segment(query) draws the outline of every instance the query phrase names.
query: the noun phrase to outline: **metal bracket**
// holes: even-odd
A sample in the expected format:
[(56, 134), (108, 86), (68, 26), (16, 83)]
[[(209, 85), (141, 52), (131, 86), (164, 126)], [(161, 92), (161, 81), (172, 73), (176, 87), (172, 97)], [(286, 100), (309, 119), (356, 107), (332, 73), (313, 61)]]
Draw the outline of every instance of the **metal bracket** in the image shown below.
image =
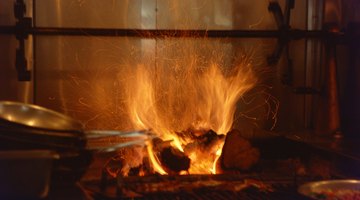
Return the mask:
[(276, 48), (274, 52), (271, 56), (268, 57), (268, 64), (271, 65), (276, 65), (281, 56), (282, 52), (284, 48), (288, 43), (291, 39), (291, 38), (288, 33), (290, 29), (291, 28), (289, 24), (290, 22), (290, 17), (291, 11), (294, 7), (294, 0), (287, 0), (286, 3), (285, 8), (285, 12), (283, 13), (281, 8), (278, 2), (270, 2), (268, 8), (269, 11), (273, 13), (278, 29), (282, 34), (281, 35), (278, 39), (278, 43)]
[(20, 81), (30, 81), (31, 79), (31, 72), (32, 71), (28, 70), (27, 61), (25, 54), (25, 41), (28, 37), (28, 33), (26, 30), (32, 27), (32, 18), (26, 17), (24, 16), (26, 11), (26, 6), (23, 0), (17, 0), (14, 4), (14, 10), (15, 18), (17, 19), (15, 27), (16, 31), (16, 39), (18, 40), (19, 44), (18, 48), (16, 50), (16, 58), (15, 65), (17, 72), (19, 82)]
[(289, 58), (288, 53), (288, 45), (289, 41), (293, 38), (288, 34), (291, 29), (290, 23), (290, 19), (291, 9), (293, 9), (295, 5), (295, 0), (287, 0), (285, 5), (285, 9), (284, 14), (278, 2), (270, 2), (268, 8), (269, 11), (273, 13), (279, 32), (281, 33), (279, 38), (278, 39), (277, 45), (273, 53), (269, 56), (268, 55), (267, 61), (269, 65), (276, 65), (278, 62), (281, 56), (284, 49), (286, 49), (287, 59), (287, 67), (288, 69), (283, 72), (281, 80), (283, 84), (288, 85), (292, 85), (293, 83), (293, 77), (292, 73), (293, 69), (292, 60)]
[[(295, 0), (287, 0), (285, 5), (285, 9), (284, 14), (278, 2), (270, 2), (268, 8), (269, 11), (273, 13), (279, 32), (281, 33), (278, 39), (277, 45), (274, 52), (268, 57), (268, 65), (276, 65), (281, 57), (283, 51), (285, 50), (287, 58), (287, 68), (282, 73), (281, 77), (281, 81), (284, 85), (293, 86), (293, 62), (289, 55), (289, 42), (293, 39), (300, 39), (301, 35), (292, 34), (294, 35), (289, 34), (290, 31), (294, 31), (290, 25), (290, 19), (291, 11), (295, 5)], [(320, 91), (313, 88), (305, 87), (295, 87), (292, 91), (296, 94), (320, 94)]]

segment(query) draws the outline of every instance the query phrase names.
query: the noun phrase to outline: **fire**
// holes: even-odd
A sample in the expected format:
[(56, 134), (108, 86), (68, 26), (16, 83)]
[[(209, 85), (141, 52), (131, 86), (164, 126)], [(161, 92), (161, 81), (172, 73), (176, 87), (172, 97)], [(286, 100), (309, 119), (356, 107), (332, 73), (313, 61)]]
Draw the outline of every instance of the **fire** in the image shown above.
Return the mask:
[(162, 175), (167, 174), (164, 169), (163, 169), (159, 163), (158, 159), (156, 157), (153, 152), (152, 146), (153, 145), (149, 142), (147, 146), (147, 150), (149, 157), (150, 160), (153, 165), (154, 170), (160, 174)]
[(217, 172), (216, 168), (217, 162), (221, 155), (222, 151), (222, 150), (220, 147), (216, 152), (216, 158), (214, 162), (213, 163), (212, 169), (210, 170), (212, 174), (216, 174)]
[[(125, 94), (127, 110), (134, 129), (150, 129), (163, 140), (170, 141), (173, 146), (184, 152), (184, 147), (191, 142), (191, 138), (176, 134), (185, 130), (213, 130), (219, 134), (225, 134), (231, 129), (238, 99), (256, 84), (257, 79), (251, 65), (251, 60), (239, 55), (240, 60), (232, 61), (232, 66), (225, 66), (225, 56), (220, 52), (229, 52), (225, 49), (219, 49), (211, 51), (209, 47), (197, 44), (194, 40), (182, 40), (181, 45), (169, 39), (164, 47), (157, 51), (164, 56), (156, 58), (155, 67), (145, 64), (139, 64), (128, 71), (124, 76), (128, 77), (124, 83), (127, 90)], [(190, 153), (191, 165), (188, 173), (195, 174), (203, 174), (216, 173), (216, 162), (220, 156), (223, 143), (215, 145), (216, 147), (205, 152), (200, 149)], [(166, 174), (152, 150), (152, 145), (148, 145), (147, 150), (154, 169), (161, 174)]]

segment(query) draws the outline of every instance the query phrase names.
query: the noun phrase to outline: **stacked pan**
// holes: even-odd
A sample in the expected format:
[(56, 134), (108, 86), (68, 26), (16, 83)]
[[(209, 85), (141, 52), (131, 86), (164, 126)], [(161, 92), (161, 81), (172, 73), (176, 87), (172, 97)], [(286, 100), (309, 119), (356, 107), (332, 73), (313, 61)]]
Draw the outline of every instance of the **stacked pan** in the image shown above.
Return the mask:
[(29, 151), (34, 151), (43, 150), (50, 151), (58, 155), (54, 161), (53, 170), (53, 178), (63, 181), (76, 181), (82, 176), (91, 162), (94, 152), (112, 152), (124, 147), (131, 145), (144, 145), (151, 136), (148, 131), (133, 131), (127, 132), (100, 130), (94, 130), (86, 131), (81, 123), (65, 115), (49, 109), (35, 105), (16, 102), (4, 101), (0, 101), (0, 150), (6, 152), (22, 150)]

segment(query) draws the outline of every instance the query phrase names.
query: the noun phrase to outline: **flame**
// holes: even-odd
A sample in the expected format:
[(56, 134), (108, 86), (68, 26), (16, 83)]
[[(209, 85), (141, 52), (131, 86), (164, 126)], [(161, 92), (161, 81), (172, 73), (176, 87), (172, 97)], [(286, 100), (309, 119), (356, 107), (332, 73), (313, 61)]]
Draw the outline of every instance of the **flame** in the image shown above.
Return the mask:
[[(180, 137), (175, 133), (190, 129), (197, 130), (213, 130), (219, 134), (225, 134), (231, 129), (238, 100), (243, 94), (254, 86), (257, 80), (249, 60), (243, 56), (239, 56), (240, 61), (232, 62), (237, 64), (229, 67), (224, 65), (224, 55), (219, 51), (211, 51), (207, 48), (204, 48), (208, 55), (204, 58), (194, 40), (183, 42), (181, 48), (170, 40), (168, 44), (159, 52), (164, 54), (164, 58), (156, 58), (157, 62), (155, 67), (144, 64), (139, 64), (130, 69), (124, 82), (126, 89), (126, 104), (131, 122), (134, 129), (150, 129), (164, 140), (172, 140), (172, 145), (184, 153), (184, 148), (192, 139)], [(221, 154), (222, 143), (214, 149), (206, 151), (200, 149), (188, 155), (191, 161), (190, 173), (200, 174), (217, 173), (215, 164)], [(166, 174), (152, 150), (152, 146), (148, 145), (148, 154), (154, 168), (159, 174)], [(223, 52), (227, 52), (226, 48)]]
[(216, 174), (217, 170), (216, 172), (216, 168), (217, 162), (220, 157), (222, 152), (222, 148), (219, 148), (216, 152), (216, 157), (214, 162), (213, 163), (212, 169), (210, 170), (212, 174)]
[(151, 142), (149, 142), (147, 146), (147, 149), (149, 157), (150, 160), (153, 165), (153, 167), (155, 171), (162, 175), (167, 174), (166, 172), (161, 166), (153, 151)]

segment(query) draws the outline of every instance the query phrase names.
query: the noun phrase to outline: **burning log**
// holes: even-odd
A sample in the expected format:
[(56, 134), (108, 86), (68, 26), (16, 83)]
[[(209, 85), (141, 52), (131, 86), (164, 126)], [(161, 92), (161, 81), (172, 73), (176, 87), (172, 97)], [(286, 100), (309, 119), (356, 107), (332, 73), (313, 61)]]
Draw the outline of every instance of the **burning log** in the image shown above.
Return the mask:
[(186, 171), (189, 169), (190, 165), (190, 160), (184, 153), (170, 145), (170, 141), (164, 141), (159, 138), (155, 138), (153, 141), (154, 151), (156, 154), (162, 166), (167, 173), (172, 174), (179, 174), (180, 171)]
[(199, 151), (209, 153), (216, 153), (216, 152), (218, 148), (219, 144), (222, 144), (224, 137), (224, 135), (219, 135), (215, 132), (212, 130), (210, 130), (203, 133), (204, 134), (194, 135), (193, 142), (191, 142), (185, 146), (184, 151), (186, 155), (189, 155), (193, 152)]
[(163, 162), (162, 163), (166, 170), (169, 174), (174, 173), (178, 174), (181, 171), (186, 171), (189, 169), (190, 165), (190, 160), (184, 153), (179, 150), (172, 147), (166, 147), (168, 148), (164, 148), (160, 154), (161, 158)]
[(248, 140), (241, 137), (240, 132), (236, 130), (233, 130), (227, 133), (225, 141), (220, 159), (221, 165), (223, 169), (229, 169), (248, 170), (252, 168), (258, 162), (260, 157), (260, 153), (258, 149), (253, 147)]
[(184, 152), (191, 160), (191, 166), (188, 173), (194, 174), (216, 173), (216, 167), (215, 165), (216, 161), (220, 155), (221, 148), (224, 142), (224, 135), (219, 135), (215, 132), (211, 130), (207, 131), (203, 131), (201, 134), (195, 135), (194, 133), (192, 141), (184, 146)]

